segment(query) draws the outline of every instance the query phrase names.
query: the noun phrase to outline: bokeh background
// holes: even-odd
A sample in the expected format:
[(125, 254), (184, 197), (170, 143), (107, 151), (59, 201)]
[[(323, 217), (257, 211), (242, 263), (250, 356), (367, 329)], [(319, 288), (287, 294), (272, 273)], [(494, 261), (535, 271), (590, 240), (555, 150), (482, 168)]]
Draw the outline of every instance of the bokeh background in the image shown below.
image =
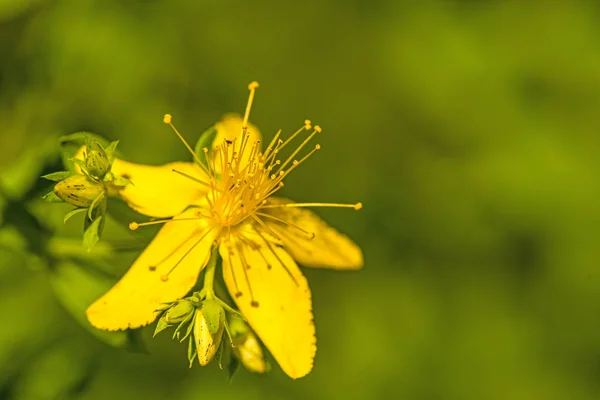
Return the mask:
[[(300, 2), (148, 0), (1, 0), (0, 5), (0, 170), (2, 221), (0, 243), (0, 398), (15, 399), (384, 399), (598, 399), (600, 392), (600, 5), (591, 1), (479, 1), (309, 0)], [(120, 142), (120, 150), (132, 161), (155, 164), (188, 157), (184, 147), (162, 122), (163, 113), (173, 113), (177, 126), (191, 142), (225, 112), (244, 110), (249, 81), (261, 82), (251, 120), (269, 137), (279, 128), (292, 132), (308, 117), (323, 127), (322, 151), (288, 180), (284, 194), (299, 201), (363, 201), (363, 211), (323, 210), (318, 213), (363, 246), (367, 266), (357, 273), (305, 269), (312, 288), (319, 349), (312, 374), (293, 382), (277, 368), (262, 377), (241, 369), (230, 384), (216, 365), (188, 369), (184, 345), (143, 332), (149, 355), (124, 350), (125, 336), (103, 340), (88, 327), (77, 304), (95, 291), (80, 265), (92, 262), (109, 282), (125, 270), (137, 252), (111, 249), (110, 243), (128, 233), (110, 224), (104, 241), (88, 256), (80, 249), (81, 225), (75, 219), (61, 224), (67, 206), (40, 204), (39, 197), (52, 186), (38, 177), (58, 166), (58, 136), (86, 129)]]

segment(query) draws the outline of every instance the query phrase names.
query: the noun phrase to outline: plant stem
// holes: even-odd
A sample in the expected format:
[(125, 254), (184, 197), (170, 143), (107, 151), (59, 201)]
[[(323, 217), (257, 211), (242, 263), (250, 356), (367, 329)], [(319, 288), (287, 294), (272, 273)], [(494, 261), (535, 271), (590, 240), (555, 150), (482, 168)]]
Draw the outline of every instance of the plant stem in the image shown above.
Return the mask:
[(216, 245), (212, 250), (210, 258), (206, 267), (203, 290), (204, 288), (207, 298), (212, 298), (215, 296), (214, 291), (214, 281), (218, 251)]

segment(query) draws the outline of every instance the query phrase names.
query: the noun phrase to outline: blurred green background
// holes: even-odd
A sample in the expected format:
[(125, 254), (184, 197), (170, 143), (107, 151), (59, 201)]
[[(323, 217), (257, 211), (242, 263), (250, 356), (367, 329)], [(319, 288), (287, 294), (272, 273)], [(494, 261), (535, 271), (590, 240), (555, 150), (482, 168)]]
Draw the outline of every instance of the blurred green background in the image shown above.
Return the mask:
[[(302, 2), (145, 0), (1, 0), (0, 5), (0, 176), (3, 214), (0, 235), (0, 399), (374, 399), (596, 399), (600, 397), (600, 4), (590, 1), (477, 1), (311, 0)], [(150, 356), (109, 347), (75, 320), (84, 312), (70, 307), (70, 298), (92, 293), (76, 275), (81, 225), (73, 220), (62, 226), (66, 206), (40, 204), (38, 198), (52, 186), (38, 177), (57, 164), (57, 137), (85, 129), (121, 141), (120, 150), (132, 161), (157, 164), (188, 157), (183, 146), (161, 120), (168, 111), (183, 134), (192, 142), (225, 112), (244, 110), (249, 81), (261, 82), (251, 118), (269, 138), (280, 128), (292, 133), (308, 117), (323, 127), (322, 151), (290, 178), (283, 192), (298, 201), (363, 201), (362, 211), (324, 210), (319, 214), (363, 246), (367, 266), (357, 273), (304, 269), (312, 288), (319, 349), (312, 374), (293, 382), (277, 368), (263, 377), (241, 370), (230, 385), (217, 366), (187, 368), (186, 348), (165, 336), (146, 341)], [(137, 253), (121, 251), (111, 260), (101, 243), (91, 256), (122, 274)], [(114, 225), (104, 238), (127, 235)], [(44, 259), (60, 265), (48, 271)]]

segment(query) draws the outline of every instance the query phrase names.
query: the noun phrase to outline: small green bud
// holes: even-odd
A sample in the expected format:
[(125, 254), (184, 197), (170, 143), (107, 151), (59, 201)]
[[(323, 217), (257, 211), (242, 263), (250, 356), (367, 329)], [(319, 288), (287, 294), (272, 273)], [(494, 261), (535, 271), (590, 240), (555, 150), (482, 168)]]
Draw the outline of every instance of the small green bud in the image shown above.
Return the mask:
[(165, 321), (169, 324), (174, 324), (179, 323), (183, 321), (193, 312), (194, 312), (195, 308), (190, 301), (186, 299), (178, 300), (175, 305), (174, 305), (166, 311), (163, 317)]
[(92, 176), (102, 178), (109, 171), (111, 166), (106, 153), (100, 143), (94, 140), (90, 139), (86, 141), (86, 147), (85, 166), (88, 173)]
[(104, 192), (104, 188), (102, 184), (92, 181), (83, 175), (74, 175), (57, 183), (54, 188), (54, 193), (61, 199), (70, 204), (80, 207), (88, 207), (92, 204), (94, 200)]
[[(194, 325), (194, 337), (198, 359), (201, 366), (206, 366), (212, 361), (220, 345), (223, 334), (225, 322), (225, 313), (222, 307), (215, 301), (208, 300), (203, 304), (202, 308), (197, 309)], [(208, 307), (205, 306), (209, 303)]]

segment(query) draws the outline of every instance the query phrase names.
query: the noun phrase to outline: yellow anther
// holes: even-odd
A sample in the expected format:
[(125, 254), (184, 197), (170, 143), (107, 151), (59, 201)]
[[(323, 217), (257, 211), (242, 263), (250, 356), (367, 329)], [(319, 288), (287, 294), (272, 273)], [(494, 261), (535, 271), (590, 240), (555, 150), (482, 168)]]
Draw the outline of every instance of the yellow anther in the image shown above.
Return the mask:
[(169, 114), (165, 114), (164, 119), (163, 117), (163, 122), (167, 124), (170, 124), (172, 120), (172, 116)]
[(209, 149), (208, 151), (208, 148), (205, 147), (201, 150), (205, 153), (208, 153)]
[(316, 125), (315, 127), (314, 125), (314, 130), (319, 133), (323, 132), (322, 131), (322, 128), (320, 126)]
[(360, 202), (358, 203), (356, 203), (353, 208), (356, 210), (360, 210), (362, 208), (363, 204)]
[(311, 121), (307, 119), (307, 120), (304, 121), (304, 123), (305, 127), (303, 127), (307, 130), (310, 130), (312, 125)]
[(133, 230), (137, 230), (139, 228), (139, 224), (136, 222), (131, 222), (129, 225), (129, 229), (133, 231)]
[(319, 144), (318, 143), (315, 147), (316, 150), (320, 150), (321, 149), (321, 145)]
[(259, 87), (259, 83), (255, 81), (252, 82), (248, 85), (248, 89), (251, 90), (255, 89)]
[(168, 280), (168, 275), (162, 275), (161, 277), (160, 275), (160, 280), (164, 282), (167, 282)]

